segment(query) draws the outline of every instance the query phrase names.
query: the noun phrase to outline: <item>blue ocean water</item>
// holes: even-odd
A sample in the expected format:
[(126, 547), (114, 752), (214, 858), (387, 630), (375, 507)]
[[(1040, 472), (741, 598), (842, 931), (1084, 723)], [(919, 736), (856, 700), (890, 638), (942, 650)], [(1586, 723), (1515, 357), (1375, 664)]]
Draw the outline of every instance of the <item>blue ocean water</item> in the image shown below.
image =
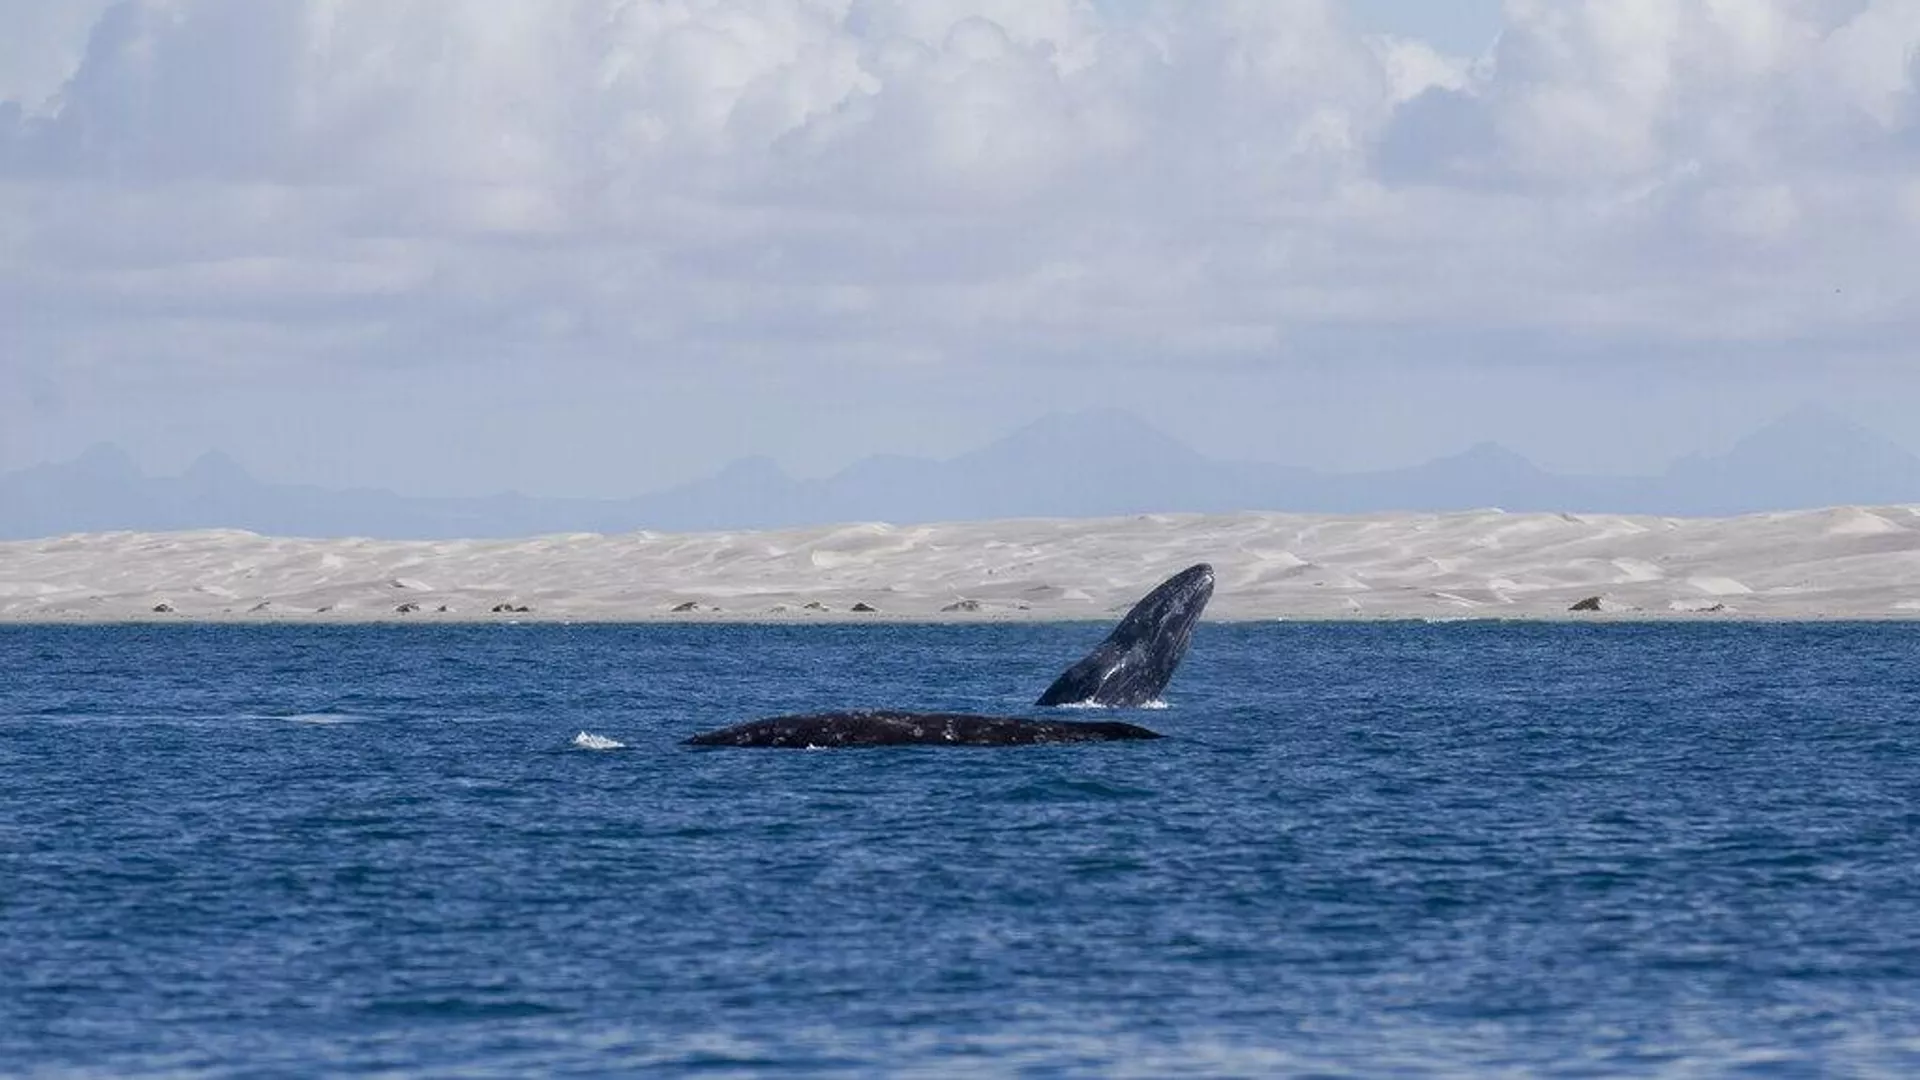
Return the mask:
[[(683, 749), (681, 737), (763, 714), (868, 705), (1018, 712), (1106, 626), (0, 627), (0, 1073), (11, 1075), (613, 1074), (1863, 1076), (1920, 1074), (1920, 625), (1203, 624), (1164, 709), (1118, 714), (1168, 734), (1159, 742), (997, 749), (907, 748), (831, 752)], [(606, 752), (571, 745), (583, 729), (627, 744)]]

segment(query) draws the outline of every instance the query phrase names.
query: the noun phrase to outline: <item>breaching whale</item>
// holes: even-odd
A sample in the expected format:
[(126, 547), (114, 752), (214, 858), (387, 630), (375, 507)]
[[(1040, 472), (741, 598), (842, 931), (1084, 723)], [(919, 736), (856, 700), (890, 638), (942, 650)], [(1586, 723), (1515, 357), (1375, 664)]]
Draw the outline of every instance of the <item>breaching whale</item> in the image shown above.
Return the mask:
[[(860, 710), (772, 717), (689, 737), (686, 745), (710, 747), (828, 748), (915, 745), (1001, 746), (1159, 738), (1158, 732), (1127, 723), (1051, 720), (952, 713), (922, 713), (888, 710)], [(1036, 702), (1042, 706), (1072, 705), (1137, 706), (1158, 699), (1188, 649), (1193, 629), (1212, 594), (1215, 579), (1211, 567), (1200, 563), (1168, 579), (1137, 603), (1094, 651), (1061, 674)]]
[(1193, 628), (1213, 592), (1214, 576), (1211, 566), (1199, 563), (1162, 583), (1134, 606), (1107, 639), (1090, 654), (1061, 674), (1035, 703), (1041, 706), (1088, 704), (1122, 707), (1140, 706), (1158, 699), (1189, 647)]

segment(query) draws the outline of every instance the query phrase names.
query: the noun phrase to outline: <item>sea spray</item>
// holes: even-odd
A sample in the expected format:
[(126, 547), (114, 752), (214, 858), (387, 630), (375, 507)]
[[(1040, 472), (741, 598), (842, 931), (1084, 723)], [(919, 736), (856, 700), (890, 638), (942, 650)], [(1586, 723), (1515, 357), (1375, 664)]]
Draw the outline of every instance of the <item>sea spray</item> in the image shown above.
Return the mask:
[(623, 749), (626, 744), (613, 739), (581, 730), (571, 741), (571, 745), (581, 749), (601, 751)]

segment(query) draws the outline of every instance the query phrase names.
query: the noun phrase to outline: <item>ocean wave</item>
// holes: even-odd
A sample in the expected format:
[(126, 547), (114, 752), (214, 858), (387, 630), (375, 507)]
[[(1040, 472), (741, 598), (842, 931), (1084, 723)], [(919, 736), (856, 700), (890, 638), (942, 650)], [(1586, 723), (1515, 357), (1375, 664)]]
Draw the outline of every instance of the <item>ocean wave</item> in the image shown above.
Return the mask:
[(572, 746), (582, 749), (599, 751), (616, 750), (626, 748), (626, 744), (610, 738), (582, 730), (571, 741)]

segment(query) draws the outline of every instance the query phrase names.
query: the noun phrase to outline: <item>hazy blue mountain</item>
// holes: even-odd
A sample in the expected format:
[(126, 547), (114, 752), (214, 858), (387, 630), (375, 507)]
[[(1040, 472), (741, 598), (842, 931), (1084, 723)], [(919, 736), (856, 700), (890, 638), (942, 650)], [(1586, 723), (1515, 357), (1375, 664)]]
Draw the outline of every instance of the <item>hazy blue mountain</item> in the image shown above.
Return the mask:
[(795, 479), (766, 457), (735, 460), (714, 475), (656, 493), (618, 500), (553, 499), (507, 494), (485, 498), (420, 498), (376, 490), (339, 490), (261, 482), (224, 453), (208, 453), (177, 477), (148, 477), (114, 446), (96, 446), (72, 461), (0, 475), (0, 537), (19, 538), (83, 531), (233, 527), (282, 536), (499, 537), (545, 533), (759, 528), (862, 520), (913, 521), (1256, 510), (1346, 513), (1484, 508), (1711, 515), (1853, 503), (1920, 503), (1920, 459), (1879, 435), (1829, 413), (1801, 409), (1771, 423), (1718, 456), (1684, 458), (1660, 475), (1635, 477), (1573, 476), (1545, 472), (1511, 450), (1489, 442), (1417, 466), (1337, 475), (1275, 464), (1212, 461), (1130, 413), (1107, 411), (1052, 415), (971, 452), (944, 461), (892, 455), (867, 458), (826, 479)]
[(223, 453), (204, 454), (179, 477), (145, 477), (119, 448), (98, 444), (71, 462), (36, 467), (0, 475), (0, 537), (19, 538), (84, 531), (240, 528), (268, 534), (325, 537), (354, 535), (384, 537), (510, 536), (552, 531), (616, 531), (634, 527), (606, 504), (590, 500), (535, 499), (511, 494), (478, 499), (408, 497), (381, 490), (340, 490), (260, 482)]
[(1099, 515), (1151, 512), (1179, 504), (1198, 509), (1224, 509), (1231, 499), (1218, 465), (1135, 416), (1121, 411), (1050, 415), (995, 442), (943, 462), (898, 459), (884, 472), (854, 466), (827, 482), (840, 506), (862, 509), (853, 518), (888, 518), (871, 512), (891, 500), (914, 511), (900, 520), (935, 520), (953, 516), (951, 507), (965, 507), (965, 518)]
[(1666, 499), (1704, 515), (1737, 513), (1752, 509), (1920, 501), (1920, 459), (1881, 435), (1820, 410), (1802, 408), (1775, 420), (1717, 457), (1688, 456), (1675, 463), (1663, 479)]

